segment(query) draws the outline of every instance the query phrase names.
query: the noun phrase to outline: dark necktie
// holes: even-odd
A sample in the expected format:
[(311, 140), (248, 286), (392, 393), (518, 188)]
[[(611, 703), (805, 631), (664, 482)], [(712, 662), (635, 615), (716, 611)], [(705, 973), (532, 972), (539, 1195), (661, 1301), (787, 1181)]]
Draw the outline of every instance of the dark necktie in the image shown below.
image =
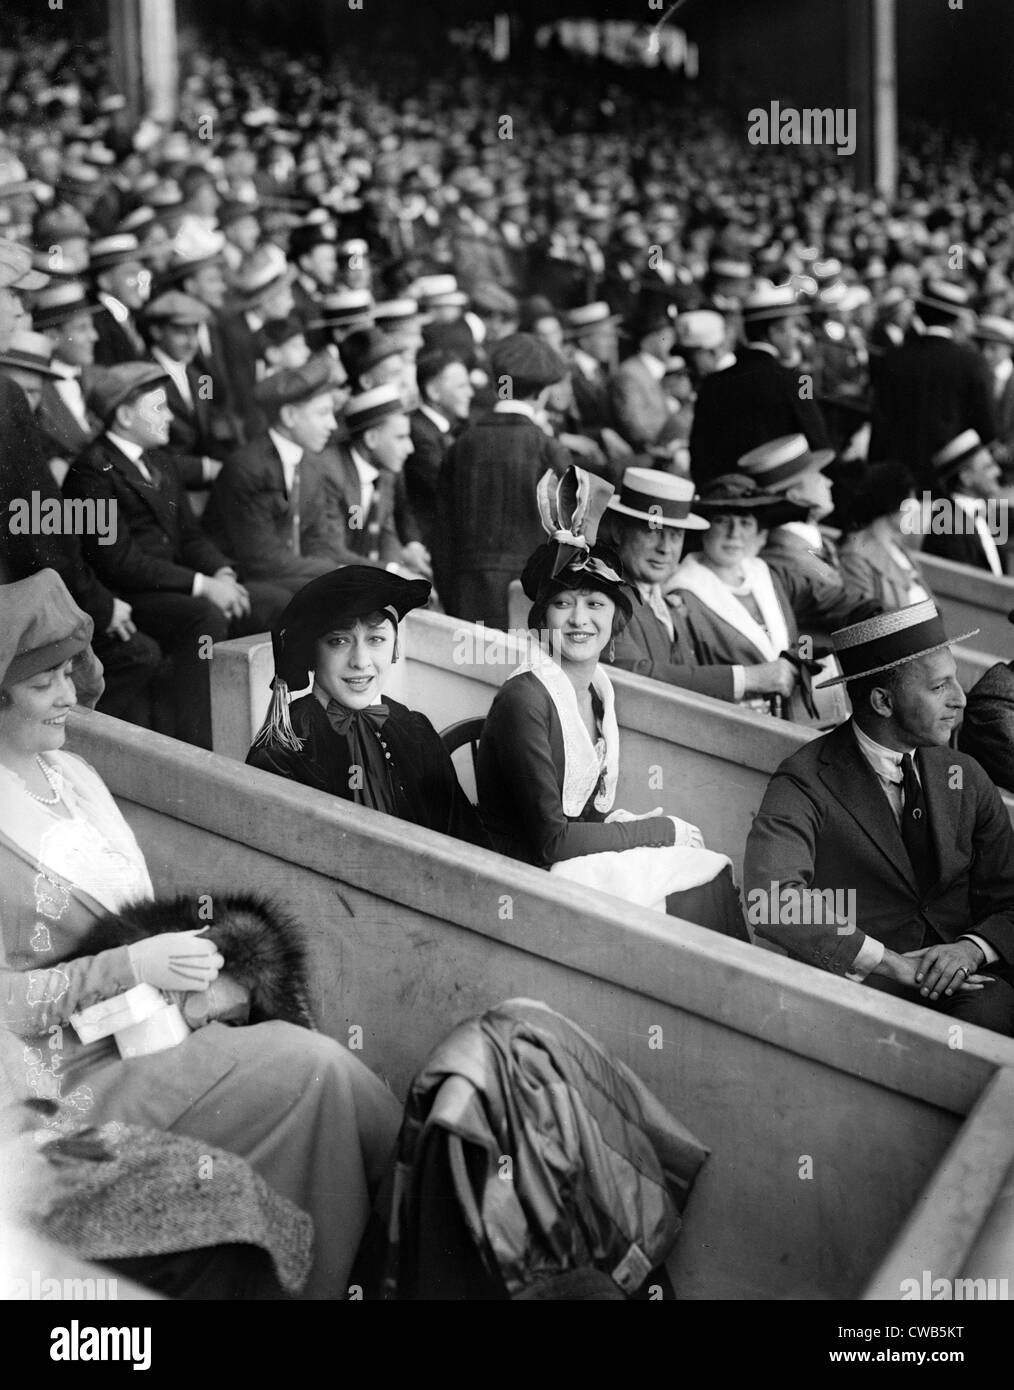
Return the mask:
[(904, 803), (902, 811), (901, 825), (902, 837), (921, 892), (928, 890), (936, 880), (935, 858), (925, 798), (914, 765), (912, 755), (906, 752), (902, 757), (903, 789)]

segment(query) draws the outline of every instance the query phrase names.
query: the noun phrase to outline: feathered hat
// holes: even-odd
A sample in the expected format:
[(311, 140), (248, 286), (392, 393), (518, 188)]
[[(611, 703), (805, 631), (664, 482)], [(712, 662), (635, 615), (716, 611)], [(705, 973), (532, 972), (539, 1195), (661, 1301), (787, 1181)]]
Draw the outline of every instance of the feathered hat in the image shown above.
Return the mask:
[(612, 548), (597, 542), (598, 526), (615, 489), (608, 482), (577, 467), (571, 467), (561, 476), (547, 470), (537, 485), (537, 503), (543, 526), (550, 538), (529, 557), (521, 577), (522, 590), (533, 603), (529, 618), (543, 610), (553, 595), (563, 589), (594, 588), (608, 594), (627, 622), (632, 617), (634, 600), (640, 602), (640, 596), (625, 578), (620, 557)]

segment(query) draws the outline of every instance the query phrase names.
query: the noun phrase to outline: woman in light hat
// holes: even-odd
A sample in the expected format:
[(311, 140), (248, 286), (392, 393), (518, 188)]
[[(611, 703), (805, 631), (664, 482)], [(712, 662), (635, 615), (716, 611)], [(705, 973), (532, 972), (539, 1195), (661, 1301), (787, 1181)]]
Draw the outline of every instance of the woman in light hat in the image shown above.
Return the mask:
[(23, 1039), (26, 1051), (50, 1053), (58, 1036), (61, 1067), (52, 1084), (67, 1116), (85, 1114), (95, 1126), (114, 1121), (188, 1135), (247, 1158), (273, 1188), (312, 1216), (315, 1254), (303, 1298), (345, 1298), (349, 1272), (369, 1217), (371, 1200), (393, 1151), (401, 1110), (393, 1095), (356, 1058), (332, 1039), (280, 1020), (233, 1028), (211, 1021), (169, 1049), (123, 1060), (111, 1036), (84, 1045), (69, 1025), (72, 1014), (143, 984), (186, 995), (207, 990), (227, 963), (211, 941), (194, 931), (172, 931), (88, 955), (80, 951), (102, 918), (153, 899), (152, 883), (138, 843), (98, 774), (64, 747), (67, 715), (79, 700), (72, 680), (89, 671), (92, 622), (75, 605), (55, 572), (45, 571), (0, 590), (4, 624), (0, 639), (0, 1005), (5, 1025)]
[(613, 488), (607, 483), (573, 467), (560, 479), (548, 472), (539, 483), (539, 508), (550, 539), (531, 555), (520, 581), (532, 604), (528, 625), (540, 637), (529, 658), (507, 680), (494, 699), (480, 743), (476, 767), (480, 809), (495, 850), (618, 897), (747, 939), (727, 857), (705, 849), (699, 828), (659, 810), (640, 816), (613, 807), (619, 770), (619, 736), (611, 684), (598, 660), (630, 618), (638, 596), (625, 579), (618, 555), (597, 540), (598, 523)]
[(610, 499), (598, 535), (618, 552), (625, 572), (640, 592), (642, 602), (615, 641), (611, 664), (711, 697), (731, 701), (749, 697), (792, 694), (797, 679), (796, 668), (783, 657), (756, 664), (705, 664), (686, 602), (678, 592), (666, 593), (681, 558), (686, 531), (705, 532), (710, 524), (691, 510), (695, 488), (689, 480), (651, 469), (632, 467), (625, 470), (620, 492)]
[[(477, 845), (487, 843), (479, 819), (461, 789), (450, 757), (429, 719), (382, 695), (383, 684), (398, 654), (398, 625), (409, 611), (426, 605), (431, 586), (425, 580), (409, 580), (376, 567), (349, 565), (311, 581), (293, 597), (272, 632), (276, 672), (269, 714), (246, 759), (250, 765)], [(305, 689), (312, 682), (312, 691), (290, 703), (290, 692)]]

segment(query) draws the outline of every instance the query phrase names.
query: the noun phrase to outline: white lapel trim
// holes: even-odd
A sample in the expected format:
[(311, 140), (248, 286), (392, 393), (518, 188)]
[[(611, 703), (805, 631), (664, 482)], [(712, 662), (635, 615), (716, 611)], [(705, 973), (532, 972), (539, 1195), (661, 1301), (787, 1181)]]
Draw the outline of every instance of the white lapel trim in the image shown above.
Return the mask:
[(705, 605), (755, 647), (765, 661), (773, 661), (789, 644), (788, 628), (774, 589), (769, 568), (765, 562), (753, 557), (743, 560), (743, 570), (771, 636), (753, 618), (727, 585), (693, 555), (680, 562), (670, 583), (670, 588), (684, 588), (695, 594)]

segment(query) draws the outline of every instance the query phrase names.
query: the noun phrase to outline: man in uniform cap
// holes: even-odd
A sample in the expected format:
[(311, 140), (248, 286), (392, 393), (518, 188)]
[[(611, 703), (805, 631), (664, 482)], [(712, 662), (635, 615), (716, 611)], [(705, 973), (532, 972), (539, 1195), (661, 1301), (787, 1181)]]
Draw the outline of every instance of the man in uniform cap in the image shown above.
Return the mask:
[(704, 378), (700, 385), (690, 440), (691, 472), (699, 489), (716, 477), (736, 470), (740, 457), (769, 440), (802, 432), (811, 449), (826, 449), (830, 442), (820, 408), (807, 390), (799, 369), (800, 320), (806, 311), (791, 287), (763, 284), (742, 302), (744, 344), (731, 365)]
[(992, 384), (988, 367), (976, 349), (955, 339), (955, 325), (969, 316), (968, 296), (951, 282), (930, 282), (915, 303), (926, 332), (911, 337), (881, 360), (874, 382), (872, 426), (869, 454), (871, 458), (894, 458), (906, 465), (921, 488), (932, 489), (936, 481), (933, 456), (964, 430), (975, 430), (984, 441), (995, 438), (995, 415)]
[(67, 496), (93, 500), (116, 516), (114, 535), (108, 545), (89, 535), (83, 541), (85, 557), (105, 587), (131, 604), (133, 620), (172, 660), (174, 669), (170, 695), (175, 736), (203, 747), (211, 747), (208, 662), (202, 658), (202, 642), (263, 630), (285, 603), (287, 595), (240, 585), (235, 566), (200, 529), (172, 457), (165, 453), (170, 423), (163, 369), (153, 363), (126, 363), (107, 368), (92, 388), (91, 401), (106, 431), (75, 460), (63, 487)]
[(851, 702), (852, 718), (785, 759), (770, 782), (748, 838), (743, 872), (748, 921), (795, 957), (849, 980), (931, 1007), (958, 1020), (1014, 1036), (1014, 834), (1000, 796), (976, 760), (948, 746), (965, 704), (949, 644), (975, 635), (948, 638), (932, 599), (852, 625), (834, 634), (835, 650)]
[(228, 458), (214, 485), (204, 520), (205, 529), (236, 556), (249, 574), (293, 594), (310, 579), (327, 572), (342, 562), (327, 525), (321, 454), (336, 429), (330, 366), (325, 358), (317, 356), (298, 369), (282, 369), (264, 378), (255, 388), (255, 399), (267, 423), (243, 448)]
[(543, 530), (536, 502), (536, 484), (547, 468), (562, 474), (571, 463), (569, 451), (545, 433), (536, 420), (549, 388), (567, 374), (566, 362), (535, 335), (518, 333), (494, 345), (491, 354), (492, 385), (498, 397), (495, 406), (465, 429), (450, 451), (441, 474), (436, 533), (440, 543), (432, 559), (439, 583), (443, 576), (442, 600), (447, 611), (471, 621), (481, 619), (495, 627), (508, 627), (507, 590), (511, 581), (519, 576), (530, 553), (542, 542)]

